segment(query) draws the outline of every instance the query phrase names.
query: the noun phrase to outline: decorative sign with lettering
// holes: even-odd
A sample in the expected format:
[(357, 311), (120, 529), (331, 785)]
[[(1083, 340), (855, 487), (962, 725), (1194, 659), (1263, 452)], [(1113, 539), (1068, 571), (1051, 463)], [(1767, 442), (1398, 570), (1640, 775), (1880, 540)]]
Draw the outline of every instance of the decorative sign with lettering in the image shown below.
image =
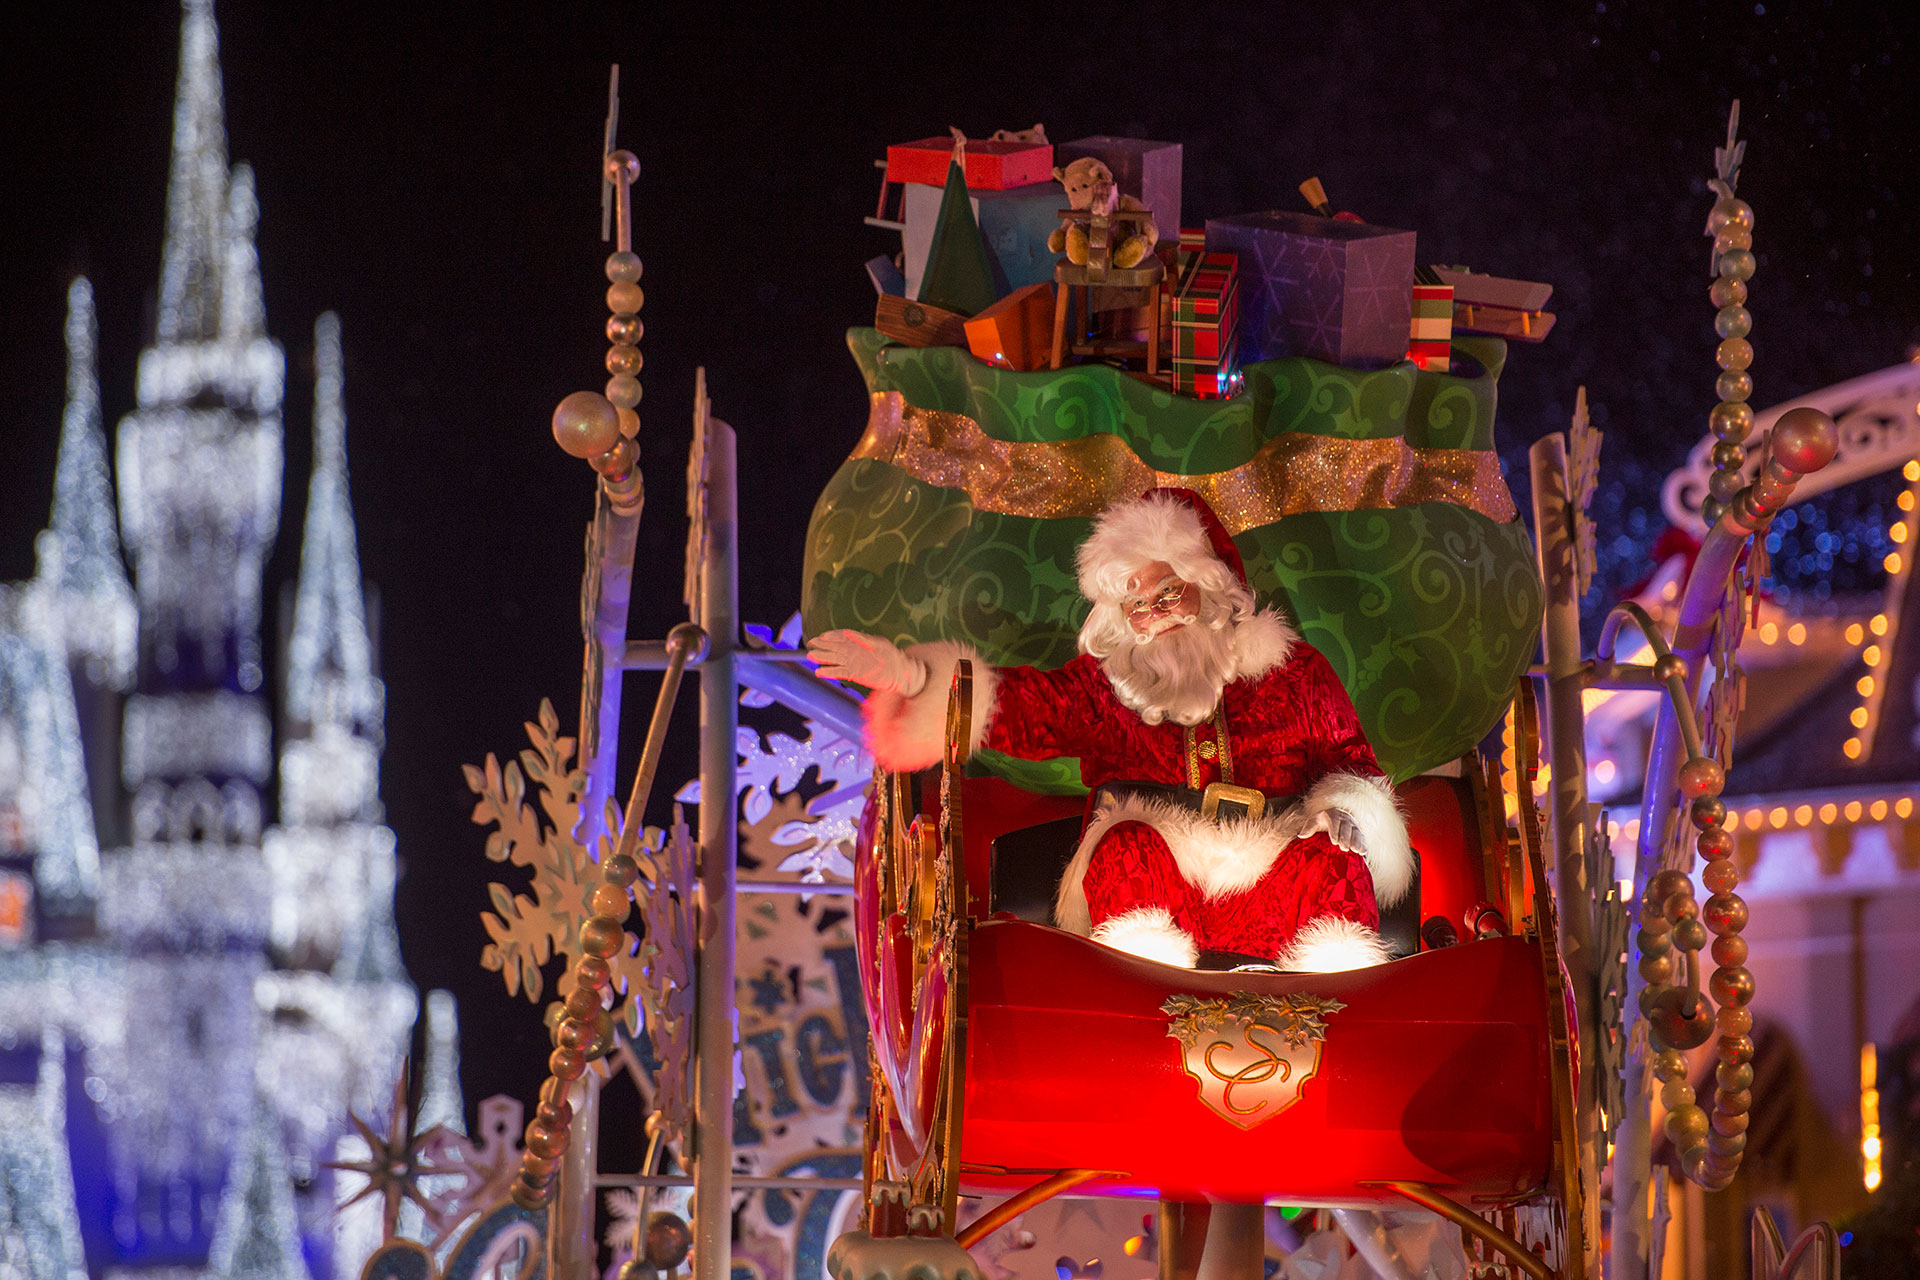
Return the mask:
[[(735, 1170), (745, 1175), (857, 1180), (861, 1174), (862, 1129), (868, 1102), (868, 1028), (862, 1003), (850, 920), (851, 898), (836, 895), (742, 894), (739, 902), (736, 974), (740, 1063), (746, 1087), (736, 1094), (734, 1121)], [(735, 1280), (768, 1280), (823, 1276), (826, 1245), (858, 1216), (859, 1193), (827, 1188), (816, 1190), (756, 1190), (743, 1195), (733, 1269)]]

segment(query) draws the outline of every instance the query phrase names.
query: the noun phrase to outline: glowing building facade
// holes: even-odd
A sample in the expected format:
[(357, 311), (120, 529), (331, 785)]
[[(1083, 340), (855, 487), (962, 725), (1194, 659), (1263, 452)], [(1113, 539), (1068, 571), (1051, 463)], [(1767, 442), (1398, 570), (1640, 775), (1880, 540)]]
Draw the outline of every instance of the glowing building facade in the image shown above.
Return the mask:
[(377, 792), (384, 706), (358, 564), (347, 480), (339, 321), (329, 314), (316, 327), (315, 455), (280, 703), (269, 688), (262, 638), (263, 569), (279, 527), (285, 356), (267, 333), (254, 235), (257, 214), (250, 171), (229, 165), (212, 0), (185, 0), (157, 332), (139, 359), (135, 410), (119, 423), (112, 477), (94, 369), (92, 293), (83, 279), (70, 292), (68, 393), (50, 527), (39, 537), (36, 578), (0, 589), (0, 1276), (311, 1277), (358, 1274), (360, 1259), (335, 1246), (333, 1173), (351, 1109), (368, 1116), (384, 1108), (417, 1006), (393, 934), (394, 844)]

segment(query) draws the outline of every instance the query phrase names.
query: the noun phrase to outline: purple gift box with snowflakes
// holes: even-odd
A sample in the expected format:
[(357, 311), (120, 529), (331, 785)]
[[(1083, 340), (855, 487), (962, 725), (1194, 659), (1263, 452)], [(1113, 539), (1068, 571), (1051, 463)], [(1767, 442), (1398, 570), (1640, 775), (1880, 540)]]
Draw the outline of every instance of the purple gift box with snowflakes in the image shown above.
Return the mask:
[(1380, 367), (1406, 358), (1412, 310), (1411, 295), (1415, 263), (1414, 232), (1284, 211), (1267, 211), (1207, 220), (1205, 248), (1239, 255), (1240, 363), (1298, 355), (1351, 367)]

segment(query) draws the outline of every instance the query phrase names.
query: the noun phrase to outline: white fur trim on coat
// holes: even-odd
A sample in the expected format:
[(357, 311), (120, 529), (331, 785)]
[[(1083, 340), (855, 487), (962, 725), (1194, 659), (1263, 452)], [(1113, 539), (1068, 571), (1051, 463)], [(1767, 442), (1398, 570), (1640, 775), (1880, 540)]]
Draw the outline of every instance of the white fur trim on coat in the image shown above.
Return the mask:
[(1386, 963), (1393, 958), (1391, 950), (1375, 930), (1345, 918), (1330, 915), (1315, 918), (1302, 927), (1275, 961), (1281, 969), (1294, 972), (1335, 972), (1369, 967)]
[(1200, 516), (1191, 506), (1169, 494), (1154, 494), (1112, 505), (1095, 520), (1093, 530), (1076, 551), (1077, 581), (1082, 594), (1094, 601), (1116, 602), (1127, 594), (1127, 578), (1144, 564), (1157, 560), (1178, 566), (1216, 558)]
[(1086, 936), (1093, 928), (1083, 885), (1093, 851), (1107, 832), (1120, 823), (1138, 820), (1154, 828), (1165, 840), (1183, 877), (1209, 899), (1244, 890), (1258, 882), (1286, 846), (1303, 831), (1306, 823), (1298, 806), (1257, 819), (1209, 820), (1190, 809), (1163, 801), (1131, 796), (1102, 806), (1087, 827), (1057, 891), (1054, 914), (1057, 927)]
[(864, 703), (868, 748), (882, 768), (895, 771), (911, 771), (931, 767), (940, 761), (945, 743), (946, 715), (953, 672), (960, 658), (972, 660), (973, 710), (970, 747), (977, 750), (984, 742), (995, 713), (999, 676), (972, 646), (957, 642), (943, 641), (910, 646), (905, 653), (926, 666), (929, 676), (918, 693), (912, 695), (875, 691)]
[(1256, 613), (1236, 625), (1232, 635), (1232, 649), (1235, 665), (1232, 678), (1259, 678), (1286, 662), (1298, 637), (1297, 633), (1276, 610), (1269, 608)]
[(1370, 871), (1377, 902), (1383, 908), (1396, 904), (1407, 894), (1413, 875), (1413, 859), (1405, 822), (1386, 778), (1353, 774), (1330, 774), (1320, 779), (1307, 793), (1304, 803), (1309, 819), (1326, 810), (1339, 809), (1351, 816), (1366, 846), (1362, 853)]
[(1156, 906), (1139, 908), (1105, 920), (1090, 934), (1094, 941), (1141, 958), (1175, 967), (1192, 968), (1198, 961), (1198, 948), (1192, 937), (1175, 923), (1166, 908)]

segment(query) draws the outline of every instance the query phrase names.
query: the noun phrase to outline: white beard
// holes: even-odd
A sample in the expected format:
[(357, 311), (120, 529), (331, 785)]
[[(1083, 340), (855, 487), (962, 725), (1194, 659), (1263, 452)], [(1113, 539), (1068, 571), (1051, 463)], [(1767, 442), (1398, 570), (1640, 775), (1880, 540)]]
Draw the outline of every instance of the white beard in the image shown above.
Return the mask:
[(1231, 624), (1217, 629), (1195, 620), (1163, 631), (1141, 643), (1124, 646), (1100, 660), (1119, 700), (1150, 725), (1169, 720), (1182, 725), (1196, 725), (1208, 719), (1219, 702), (1221, 691), (1235, 674), (1234, 629)]

